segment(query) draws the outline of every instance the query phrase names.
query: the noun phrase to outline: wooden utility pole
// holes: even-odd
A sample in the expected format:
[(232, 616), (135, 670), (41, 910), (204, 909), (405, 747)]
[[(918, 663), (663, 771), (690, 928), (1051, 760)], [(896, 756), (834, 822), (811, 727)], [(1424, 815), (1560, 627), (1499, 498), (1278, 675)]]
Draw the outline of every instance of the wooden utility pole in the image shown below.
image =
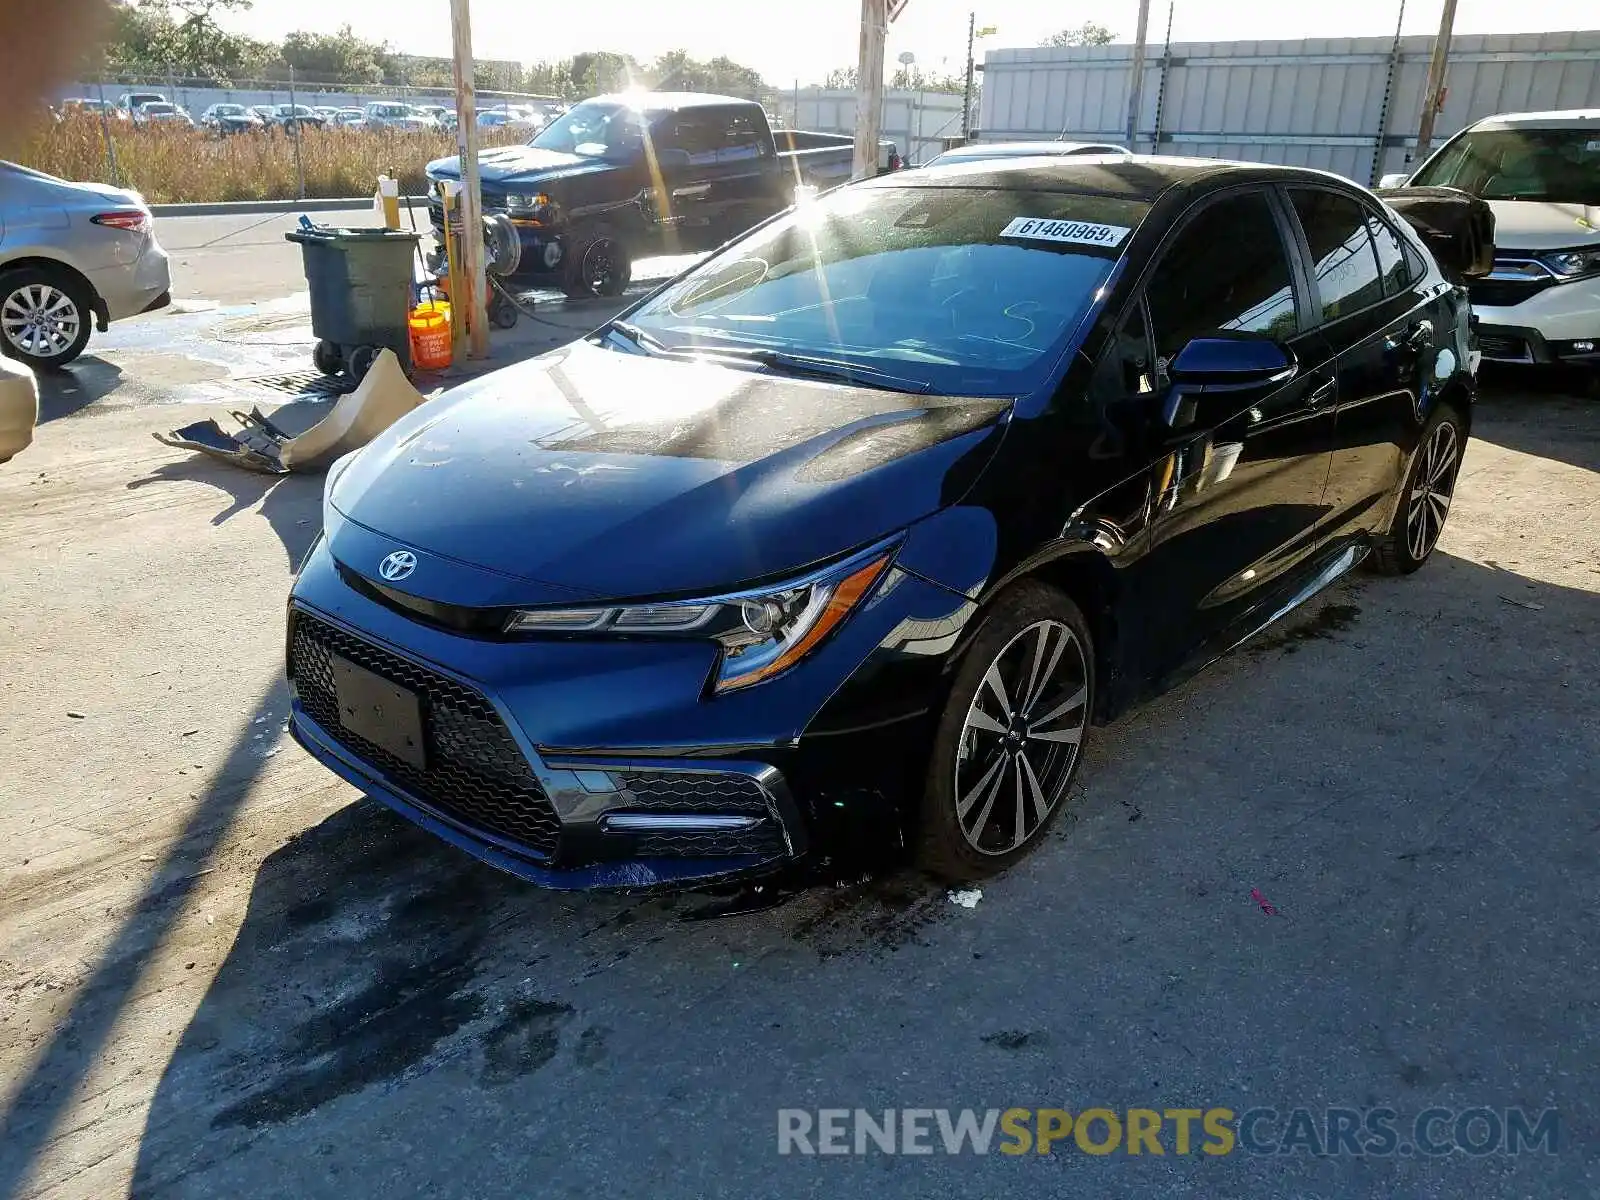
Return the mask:
[(1439, 32), (1435, 42), (1423, 98), (1423, 109), (1420, 116), (1416, 160), (1418, 164), (1427, 158), (1430, 149), (1436, 118), (1444, 100), (1445, 80), (1457, 4), (1457, 0), (1444, 0)]
[(482, 358), (488, 355), (488, 324), (485, 304), (486, 282), (481, 198), (470, 13), (470, 0), (451, 0), (454, 86), (456, 98), (458, 151), (460, 158), (462, 191), (458, 202), (462, 225), (463, 295), (451, 294), (452, 314), (465, 313), (468, 333), (468, 358)]
[(1136, 38), (1131, 67), (1126, 143), (1128, 149), (1137, 152), (1138, 125), (1142, 106), (1142, 92), (1147, 42), (1150, 5), (1150, 0), (1140, 0)]
[(871, 177), (877, 173), (879, 154), (878, 147), (882, 112), (884, 59), (888, 18), (888, 0), (862, 0), (859, 58), (858, 65), (856, 130), (852, 178), (857, 180)]

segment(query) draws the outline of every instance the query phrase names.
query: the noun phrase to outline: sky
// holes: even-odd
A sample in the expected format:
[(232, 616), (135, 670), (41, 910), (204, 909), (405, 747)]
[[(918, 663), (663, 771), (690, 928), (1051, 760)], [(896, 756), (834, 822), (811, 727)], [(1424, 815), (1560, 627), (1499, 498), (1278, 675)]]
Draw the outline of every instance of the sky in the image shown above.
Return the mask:
[[(524, 61), (564, 58), (583, 50), (610, 49), (646, 61), (667, 50), (682, 47), (699, 59), (723, 55), (755, 68), (775, 87), (818, 82), (831, 69), (856, 63), (860, 0), (809, 0), (795, 5), (747, 0), (598, 0), (590, 6), (534, 0), (472, 0), (474, 47), (478, 58)], [(1317, 37), (1392, 36), (1401, 0), (1176, 0), (1173, 41), (1204, 41)], [(450, 54), (450, 0), (258, 0), (251, 11), (224, 16), (225, 27), (273, 40), (295, 29), (329, 33), (348, 22), (359, 35), (417, 54)], [(978, 0), (978, 26), (997, 25), (998, 33), (977, 43), (980, 61), (985, 49), (1036, 45), (1052, 31), (1092, 20), (1108, 26), (1121, 42), (1133, 40), (1138, 0), (1100, 0), (1092, 5), (1021, 0)], [(888, 60), (909, 50), (926, 70), (959, 72), (964, 69), (967, 16), (975, 0), (911, 0), (889, 33)], [(1495, 33), (1589, 29), (1600, 26), (1600, 4), (1594, 0), (1459, 0), (1456, 33)], [(1405, 0), (1405, 33), (1436, 33), (1443, 0)], [(1152, 0), (1150, 42), (1164, 40), (1168, 0)]]

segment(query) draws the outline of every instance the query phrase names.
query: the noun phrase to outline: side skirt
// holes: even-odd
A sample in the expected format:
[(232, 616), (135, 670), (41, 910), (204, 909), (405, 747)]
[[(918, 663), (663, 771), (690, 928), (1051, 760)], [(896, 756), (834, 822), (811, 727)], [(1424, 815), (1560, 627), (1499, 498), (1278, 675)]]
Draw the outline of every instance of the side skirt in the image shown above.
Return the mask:
[[(1247, 615), (1239, 625), (1209, 642), (1176, 669), (1161, 678), (1145, 693), (1146, 697), (1157, 695), (1184, 682), (1266, 630), (1345, 576), (1363, 561), (1371, 551), (1365, 540), (1351, 542), (1341, 548), (1298, 587), (1269, 609), (1264, 617), (1259, 612)], [(1236, 632), (1242, 626), (1245, 632)]]

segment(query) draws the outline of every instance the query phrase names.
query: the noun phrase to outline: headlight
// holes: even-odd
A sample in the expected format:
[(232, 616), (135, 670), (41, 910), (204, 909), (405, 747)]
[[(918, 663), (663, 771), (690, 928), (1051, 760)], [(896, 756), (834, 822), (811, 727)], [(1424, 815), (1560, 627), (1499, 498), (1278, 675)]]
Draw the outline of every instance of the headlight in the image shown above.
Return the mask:
[(1553, 251), (1541, 255), (1541, 260), (1554, 274), (1563, 279), (1572, 279), (1594, 273), (1600, 272), (1600, 248), (1581, 248), (1577, 249)]
[(513, 614), (506, 627), (507, 633), (573, 633), (619, 635), (664, 635), (703, 637), (722, 646), (714, 691), (726, 692), (765, 681), (797, 664), (836, 630), (883, 576), (893, 557), (893, 547), (881, 545), (789, 583), (694, 601), (648, 605), (524, 610)]
[(510, 194), (505, 197), (507, 212), (538, 225), (553, 225), (559, 222), (559, 209), (552, 197), (544, 193), (535, 194)]

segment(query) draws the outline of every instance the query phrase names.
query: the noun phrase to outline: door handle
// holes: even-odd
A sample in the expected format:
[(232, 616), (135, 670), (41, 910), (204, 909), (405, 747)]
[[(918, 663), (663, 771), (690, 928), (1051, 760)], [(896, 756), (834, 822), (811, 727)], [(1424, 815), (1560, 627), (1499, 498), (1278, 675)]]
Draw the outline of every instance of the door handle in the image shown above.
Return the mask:
[(1329, 379), (1311, 391), (1306, 400), (1307, 406), (1311, 408), (1316, 408), (1332, 400), (1336, 394), (1337, 388), (1336, 380)]

